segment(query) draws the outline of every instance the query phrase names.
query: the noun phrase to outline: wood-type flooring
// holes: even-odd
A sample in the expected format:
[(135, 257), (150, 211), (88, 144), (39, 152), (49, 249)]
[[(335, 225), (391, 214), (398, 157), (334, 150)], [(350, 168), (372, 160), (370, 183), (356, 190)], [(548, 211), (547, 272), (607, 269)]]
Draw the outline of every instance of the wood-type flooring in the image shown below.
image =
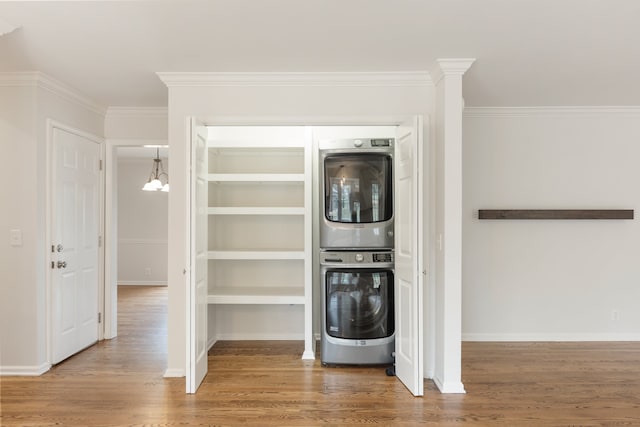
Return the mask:
[(489, 426), (640, 426), (640, 343), (463, 343), (462, 375), (467, 395), (443, 395), (426, 379), (424, 397), (413, 397), (396, 378), (386, 376), (384, 368), (323, 368), (319, 361), (302, 361), (303, 342), (259, 341), (216, 342), (209, 355), (209, 373), (197, 394), (186, 395), (184, 378), (162, 378), (166, 365), (166, 287), (121, 286), (119, 290), (119, 334), (117, 338), (101, 342), (70, 358), (39, 377), (0, 377), (0, 426), (347, 426), (351, 425), (384, 426), (464, 425)]

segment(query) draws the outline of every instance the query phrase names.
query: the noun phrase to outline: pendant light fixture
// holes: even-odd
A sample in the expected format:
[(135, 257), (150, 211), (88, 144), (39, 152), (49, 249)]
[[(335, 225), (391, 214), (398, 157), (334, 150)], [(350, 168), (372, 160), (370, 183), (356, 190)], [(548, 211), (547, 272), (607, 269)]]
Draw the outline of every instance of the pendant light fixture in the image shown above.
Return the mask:
[[(147, 183), (143, 186), (142, 190), (147, 191), (159, 191), (168, 192), (169, 190), (168, 174), (165, 171), (163, 166), (162, 161), (159, 157), (159, 148), (156, 148), (157, 152), (156, 154), (156, 158), (153, 159), (154, 163)], [(165, 180), (164, 185), (162, 180)]]

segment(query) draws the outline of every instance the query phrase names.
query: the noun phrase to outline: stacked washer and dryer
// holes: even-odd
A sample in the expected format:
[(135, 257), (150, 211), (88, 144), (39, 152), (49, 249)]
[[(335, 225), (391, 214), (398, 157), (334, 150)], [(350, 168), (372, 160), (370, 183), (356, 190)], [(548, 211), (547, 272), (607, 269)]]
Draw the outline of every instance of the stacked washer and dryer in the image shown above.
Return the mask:
[(321, 363), (325, 365), (354, 364), (358, 365), (391, 364), (394, 360), (395, 339), (394, 308), (394, 234), (393, 189), (393, 154), (394, 138), (362, 138), (358, 139), (325, 140), (319, 142), (320, 202), (320, 279), (322, 302)]

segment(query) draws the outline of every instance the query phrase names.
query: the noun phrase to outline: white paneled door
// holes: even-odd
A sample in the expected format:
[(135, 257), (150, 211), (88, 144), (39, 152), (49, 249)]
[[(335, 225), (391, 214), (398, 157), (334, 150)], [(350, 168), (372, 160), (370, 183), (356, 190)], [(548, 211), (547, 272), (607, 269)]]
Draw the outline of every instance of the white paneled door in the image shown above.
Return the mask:
[(51, 335), (52, 365), (63, 360), (96, 342), (98, 338), (98, 317), (100, 206), (100, 145), (95, 141), (60, 128), (52, 127), (51, 159), (52, 163), (51, 223), (50, 266), (51, 272), (52, 322)]
[(207, 273), (208, 261), (208, 181), (207, 128), (193, 120), (191, 126), (191, 142), (190, 159), (191, 165), (190, 202), (190, 276), (187, 299), (189, 304), (188, 311), (187, 369), (186, 386), (187, 393), (195, 393), (206, 375), (208, 370), (207, 345), (207, 317), (208, 303), (207, 299), (208, 291)]
[(395, 350), (396, 376), (415, 396), (424, 395), (422, 310), (423, 298), (421, 263), (422, 252), (420, 243), (422, 234), (421, 153), (419, 145), (421, 139), (422, 121), (417, 117), (407, 123), (398, 126), (394, 159), (394, 183), (395, 193), (394, 204), (395, 226), (395, 304), (396, 343)]

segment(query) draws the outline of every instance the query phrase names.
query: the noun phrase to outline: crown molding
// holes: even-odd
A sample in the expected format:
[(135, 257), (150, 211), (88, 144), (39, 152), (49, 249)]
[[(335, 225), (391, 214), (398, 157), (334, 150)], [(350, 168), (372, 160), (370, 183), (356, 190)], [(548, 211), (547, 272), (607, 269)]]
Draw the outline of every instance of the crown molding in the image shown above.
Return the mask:
[(596, 116), (607, 115), (630, 116), (640, 116), (640, 106), (540, 106), (538, 107), (466, 107), (463, 113), (463, 117), (502, 117), (551, 116)]
[(400, 86), (433, 86), (432, 79), (427, 71), (417, 71), (413, 72), (332, 72), (310, 73), (301, 72), (281, 73), (221, 73), (199, 72), (157, 72), (158, 77), (169, 87), (193, 87), (197, 86), (222, 87), (280, 86), (319, 86), (323, 87), (334, 86), (342, 87), (381, 86), (395, 87)]
[(0, 36), (2, 36), (10, 33), (21, 27), (20, 25), (15, 25), (4, 20), (5, 19), (0, 19)]
[(39, 76), (42, 73), (31, 71), (26, 72), (0, 72), (0, 87), (35, 87), (37, 84)]
[(26, 72), (5, 72), (0, 73), (0, 87), (38, 87), (47, 90), (60, 97), (70, 102), (74, 103), (95, 113), (104, 116), (106, 113), (106, 108), (85, 96), (80, 94), (79, 92), (65, 84), (44, 73), (36, 71), (28, 71)]
[(129, 117), (152, 118), (166, 118), (168, 115), (168, 107), (109, 107), (106, 112), (106, 117)]
[(444, 77), (449, 75), (458, 76), (462, 76), (471, 66), (475, 62), (475, 58), (452, 58), (448, 59), (437, 59), (431, 73), (435, 85), (437, 85)]

